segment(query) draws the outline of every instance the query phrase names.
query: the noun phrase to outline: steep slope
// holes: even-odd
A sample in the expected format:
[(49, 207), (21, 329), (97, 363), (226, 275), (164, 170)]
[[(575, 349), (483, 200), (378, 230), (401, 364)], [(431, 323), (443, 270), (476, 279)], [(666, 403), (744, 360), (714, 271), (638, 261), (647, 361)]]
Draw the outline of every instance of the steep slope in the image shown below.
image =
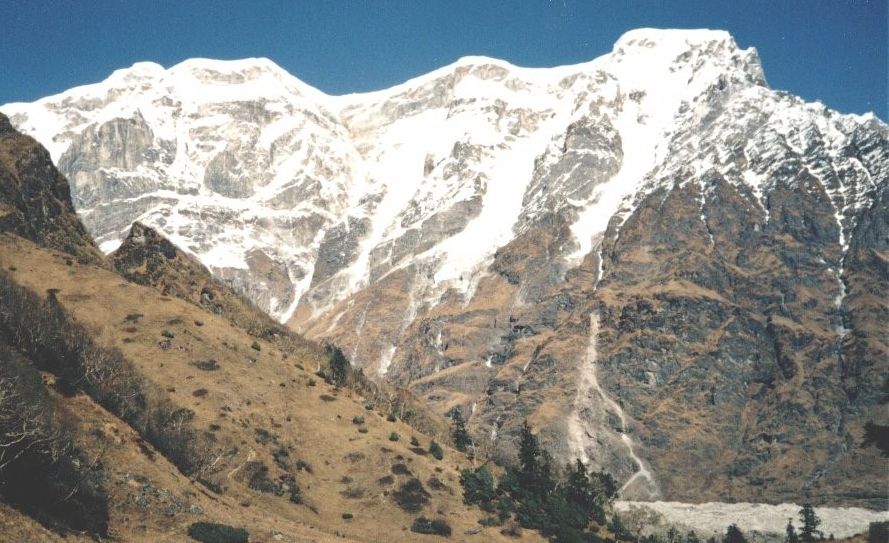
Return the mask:
[(70, 189), (64, 178), (54, 166), (47, 151), (35, 140), (16, 131), (6, 116), (0, 113), (0, 231), (15, 233), (48, 247), (64, 251), (85, 262), (101, 262), (101, 254), (79, 220), (70, 199)]
[[(184, 471), (181, 457), (174, 465), (168, 453), (170, 444), (144, 432), (137, 422), (128, 424), (91, 394), (55, 395), (68, 413), (68, 430), (90, 459), (101, 458), (109, 501), (111, 533), (128, 541), (180, 541), (189, 523), (206, 520), (246, 527), (254, 537), (267, 539), (281, 533), (285, 541), (328, 540), (337, 532), (354, 541), (414, 540), (407, 529), (417, 514), (444, 516), (458, 534), (471, 530), (481, 542), (501, 538), (495, 528), (477, 532), (480, 512), (461, 504), (457, 468), (468, 464), (464, 456), (446, 447), (444, 461), (437, 461), (425, 452), (431, 440), (401, 421), (389, 422), (384, 411), (366, 409), (366, 399), (346, 389), (335, 389), (309, 371), (323, 361), (302, 353), (298, 356), (278, 350), (274, 344), (247, 334), (224, 319), (187, 302), (159, 295), (155, 290), (124, 282), (111, 272), (88, 265), (65, 266), (65, 256), (51, 253), (19, 238), (0, 238), (0, 260), (7, 269), (14, 263), (10, 279), (35, 293), (50, 290), (79, 329), (74, 334), (90, 333), (99, 347), (118, 350), (152, 389), (146, 415), (161, 417), (163, 402), (171, 402), (169, 428), (200, 439), (184, 438), (200, 452), (196, 472)], [(425, 486), (428, 501), (415, 513), (403, 511), (394, 500), (399, 486), (416, 477)], [(10, 300), (4, 293), (3, 320), (8, 326)], [(415, 435), (423, 448), (415, 449), (408, 441)], [(401, 436), (397, 443), (388, 439), (392, 431)], [(30, 317), (25, 324), (44, 326)], [(342, 519), (342, 513), (351, 513), (355, 519)]]
[[(313, 373), (329, 355), (308, 341), (267, 339), (193, 301), (166, 296), (152, 286), (136, 285), (101, 265), (72, 260), (70, 254), (43, 247), (12, 233), (0, 233), (0, 429), (5, 437), (0, 446), (0, 527), (4, 536), (52, 540), (46, 531), (129, 541), (184, 541), (189, 525), (200, 520), (245, 527), (254, 540), (307, 541), (414, 541), (409, 526), (417, 515), (441, 517), (468, 540), (506, 540), (496, 529), (478, 528), (479, 511), (464, 505), (458, 490), (458, 470), (469, 465), (465, 456), (445, 446), (442, 460), (426, 452), (432, 440), (386, 409), (392, 405), (328, 383)], [(111, 260), (145, 281), (187, 278), (165, 284), (188, 299), (190, 280), (209, 277), (206, 270), (177, 251), (155, 233), (137, 225), (130, 244), (142, 246), (142, 261), (131, 246)], [(64, 195), (67, 181), (50, 168), (46, 170)], [(46, 182), (36, 178), (21, 191), (31, 195)], [(534, 533), (524, 539), (538, 541)]]
[(310, 337), (334, 341), (367, 373), (409, 388), (440, 412), (462, 408), (480, 448), (508, 458), (522, 420), (529, 418), (558, 460), (584, 457), (616, 474), (627, 497), (775, 501), (794, 499), (885, 506), (885, 491), (873, 483), (887, 468), (874, 447), (862, 447), (863, 424), (886, 417), (878, 407), (878, 389), (887, 370), (886, 245), (887, 125), (873, 116), (846, 116), (768, 88), (754, 49), (741, 50), (725, 32), (640, 29), (623, 35), (611, 53), (584, 65), (526, 70), (495, 59), (471, 57), (386, 91), (332, 98), (308, 88), (266, 60), (227, 62), (191, 60), (167, 70), (145, 63), (117, 72), (105, 82), (32, 103), (3, 106), (17, 126), (47, 141), (74, 182), (74, 200), (92, 232), (109, 249), (134, 219), (155, 227), (267, 310)]

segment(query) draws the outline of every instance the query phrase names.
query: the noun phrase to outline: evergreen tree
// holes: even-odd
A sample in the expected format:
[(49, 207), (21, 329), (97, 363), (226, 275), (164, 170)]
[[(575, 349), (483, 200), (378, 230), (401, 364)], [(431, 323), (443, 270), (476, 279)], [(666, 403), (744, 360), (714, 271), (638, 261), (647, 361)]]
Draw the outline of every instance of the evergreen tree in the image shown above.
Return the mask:
[(799, 538), (791, 521), (789, 519), (786, 529), (785, 543), (799, 543)]
[(464, 493), (464, 503), (469, 504), (480, 504), (485, 511), (490, 509), (489, 505), (496, 497), (493, 477), (490, 472), (484, 465), (475, 470), (465, 469), (461, 471), (460, 480)]
[(813, 543), (816, 539), (815, 533), (822, 537), (824, 535), (817, 529), (821, 522), (817, 516), (811, 504), (804, 504), (799, 513), (802, 526), (800, 530), (800, 539), (802, 543)]
[(330, 381), (337, 386), (343, 386), (346, 381), (349, 362), (340, 348), (335, 345), (328, 345), (327, 350), (329, 365)]
[(551, 458), (548, 453), (540, 448), (538, 441), (526, 420), (522, 427), (520, 437), (518, 481), (523, 493), (527, 495), (532, 494), (541, 499), (554, 488), (554, 483), (551, 473)]
[(734, 523), (728, 527), (725, 535), (723, 538), (723, 543), (747, 543), (747, 541), (741, 530)]
[(451, 435), (456, 449), (462, 452), (466, 452), (472, 445), (472, 440), (466, 428), (466, 422), (459, 410), (455, 408), (450, 413), (453, 423)]

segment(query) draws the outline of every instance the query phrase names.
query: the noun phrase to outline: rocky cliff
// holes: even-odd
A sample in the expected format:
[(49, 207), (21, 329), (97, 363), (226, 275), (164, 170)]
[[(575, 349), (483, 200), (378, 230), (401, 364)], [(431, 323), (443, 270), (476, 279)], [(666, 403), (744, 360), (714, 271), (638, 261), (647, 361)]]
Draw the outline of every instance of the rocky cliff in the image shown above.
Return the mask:
[(107, 81), (33, 103), (3, 106), (15, 124), (45, 141), (72, 180), (77, 210), (105, 249), (113, 248), (134, 219), (155, 227), (274, 315), (314, 338), (336, 341), (365, 372), (409, 388), (440, 412), (463, 409), (480, 449), (509, 457), (519, 425), (528, 417), (559, 461), (581, 456), (613, 472), (624, 484), (623, 495), (644, 498), (781, 501), (789, 498), (885, 505), (885, 490), (873, 483), (887, 468), (876, 448), (861, 445), (866, 421), (886, 422), (877, 394), (887, 371), (887, 215), (889, 128), (874, 116), (843, 115), (768, 87), (754, 49), (740, 49), (726, 32), (641, 30), (623, 35), (611, 53), (584, 65), (526, 70), (495, 59), (471, 57), (383, 92), (337, 97), (323, 96), (264, 59), (229, 62), (191, 60), (166, 70), (150, 63), (115, 72)]
[(46, 247), (63, 251), (76, 257), (83, 262), (97, 263), (103, 260), (100, 252), (78, 218), (70, 200), (70, 189), (67, 181), (53, 164), (48, 152), (34, 139), (15, 130), (6, 116), (0, 113), (0, 231), (13, 233), (36, 242)]

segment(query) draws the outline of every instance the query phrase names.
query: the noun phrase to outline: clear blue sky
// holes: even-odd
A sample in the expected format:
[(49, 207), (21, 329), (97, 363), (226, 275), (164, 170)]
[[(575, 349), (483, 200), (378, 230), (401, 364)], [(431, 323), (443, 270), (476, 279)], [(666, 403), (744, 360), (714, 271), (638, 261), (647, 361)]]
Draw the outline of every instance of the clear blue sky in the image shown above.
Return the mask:
[(32, 100), (78, 85), (102, 80), (114, 70), (145, 59), (169, 66), (190, 57), (231, 58), (266, 56), (306, 82), (332, 94), (381, 89), (469, 55), (494, 56), (523, 66), (549, 66), (587, 61), (607, 52), (622, 33), (636, 27), (720, 28), (731, 32), (741, 47), (755, 46), (759, 50), (770, 85), (845, 112), (875, 111), (885, 121), (887, 114), (889, 0), (823, 0), (597, 1), (563, 0), (488, 1), (480, 0), (327, 1), (323, 0), (288, 1), (114, 0), (0, 0), (0, 103)]

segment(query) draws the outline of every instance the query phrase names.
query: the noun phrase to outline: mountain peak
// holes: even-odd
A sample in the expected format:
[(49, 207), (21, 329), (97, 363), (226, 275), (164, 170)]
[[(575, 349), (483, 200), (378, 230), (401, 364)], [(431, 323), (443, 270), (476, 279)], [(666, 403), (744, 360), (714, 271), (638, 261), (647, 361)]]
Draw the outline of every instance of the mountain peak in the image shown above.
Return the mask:
[(697, 46), (715, 43), (726, 44), (733, 48), (737, 47), (733, 38), (728, 31), (705, 29), (672, 29), (650, 28), (639, 28), (625, 32), (615, 43), (614, 50), (623, 48), (634, 47), (675, 46), (686, 47), (690, 45)]

